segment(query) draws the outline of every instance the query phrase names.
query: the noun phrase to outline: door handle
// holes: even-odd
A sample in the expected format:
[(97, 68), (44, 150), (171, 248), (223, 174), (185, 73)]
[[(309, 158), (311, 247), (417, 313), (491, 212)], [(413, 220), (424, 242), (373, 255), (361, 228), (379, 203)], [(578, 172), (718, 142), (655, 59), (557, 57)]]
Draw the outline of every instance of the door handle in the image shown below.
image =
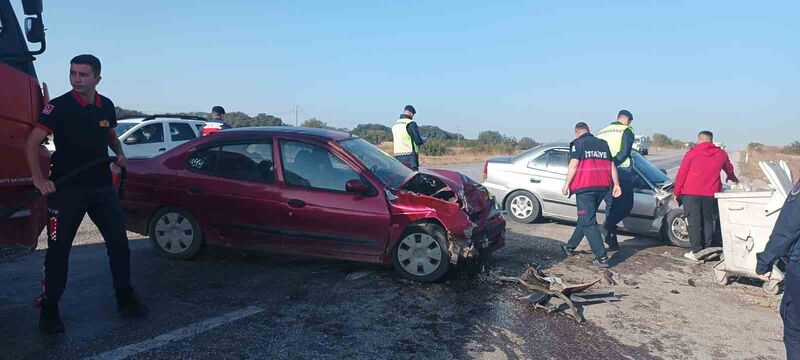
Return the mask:
[(162, 151), (166, 151), (166, 148), (161, 148), (157, 150), (161, 152)]
[(290, 207), (297, 208), (302, 208), (306, 206), (306, 204), (304, 201), (296, 199), (292, 199), (287, 202)]
[(731, 211), (740, 211), (744, 210), (744, 207), (730, 208), (729, 206), (728, 210)]
[(204, 192), (204, 188), (194, 187), (188, 189), (188, 192), (192, 194), (200, 194)]
[(541, 183), (541, 179), (532, 177), (531, 179), (530, 177), (530, 182), (533, 183)]

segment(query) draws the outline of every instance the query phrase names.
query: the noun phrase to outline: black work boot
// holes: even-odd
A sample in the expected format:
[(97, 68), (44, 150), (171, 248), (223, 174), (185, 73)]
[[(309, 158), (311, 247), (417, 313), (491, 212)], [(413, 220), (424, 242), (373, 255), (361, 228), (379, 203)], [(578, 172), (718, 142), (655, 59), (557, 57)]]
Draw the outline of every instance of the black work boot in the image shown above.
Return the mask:
[(41, 310), (39, 324), (40, 331), (47, 334), (56, 334), (65, 332), (65, 327), (63, 322), (60, 318), (59, 308), (57, 302), (50, 302), (45, 299), (40, 302)]
[(606, 230), (604, 232), (604, 239), (606, 244), (606, 250), (609, 251), (617, 251), (619, 250), (619, 246), (617, 236), (615, 233), (611, 233)]
[(600, 268), (609, 268), (610, 266), (608, 262), (608, 258), (606, 257), (600, 257), (602, 258), (597, 258), (593, 260), (592, 264), (597, 267)]
[(118, 312), (124, 317), (139, 318), (143, 318), (147, 316), (148, 310), (146, 306), (140, 302), (139, 302), (134, 293), (133, 289), (116, 290), (117, 304)]
[(566, 255), (564, 256), (570, 257), (574, 255), (574, 249), (570, 248), (565, 245), (564, 244), (561, 248), (562, 252)]

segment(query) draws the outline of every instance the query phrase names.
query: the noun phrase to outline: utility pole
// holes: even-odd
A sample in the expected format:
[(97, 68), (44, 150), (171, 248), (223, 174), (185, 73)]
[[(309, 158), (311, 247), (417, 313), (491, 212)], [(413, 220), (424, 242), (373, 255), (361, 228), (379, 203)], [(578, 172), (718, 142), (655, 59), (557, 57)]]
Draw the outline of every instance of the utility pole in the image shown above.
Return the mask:
[(298, 127), (299, 125), (299, 113), (303, 111), (298, 107), (300, 106), (296, 104), (295, 103), (294, 108), (291, 112), (294, 112), (295, 116), (295, 127)]

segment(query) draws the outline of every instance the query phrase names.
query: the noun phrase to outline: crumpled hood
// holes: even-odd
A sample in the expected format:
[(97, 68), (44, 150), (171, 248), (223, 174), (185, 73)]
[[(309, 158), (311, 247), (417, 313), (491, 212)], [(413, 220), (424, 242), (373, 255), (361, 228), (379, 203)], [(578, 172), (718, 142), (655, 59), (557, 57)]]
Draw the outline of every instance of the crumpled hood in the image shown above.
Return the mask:
[(487, 189), (480, 184), (465, 175), (455, 171), (440, 169), (428, 169), (420, 171), (421, 173), (435, 176), (447, 185), (455, 194), (459, 199), (463, 205), (464, 210), (470, 215), (482, 213), (491, 208), (492, 202), (490, 195)]

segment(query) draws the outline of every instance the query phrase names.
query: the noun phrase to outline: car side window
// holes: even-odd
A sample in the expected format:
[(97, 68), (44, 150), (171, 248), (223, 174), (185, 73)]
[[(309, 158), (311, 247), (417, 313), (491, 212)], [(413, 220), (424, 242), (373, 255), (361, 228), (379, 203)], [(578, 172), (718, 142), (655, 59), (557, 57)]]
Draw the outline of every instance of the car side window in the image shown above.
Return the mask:
[(548, 152), (547, 171), (561, 174), (565, 174), (568, 172), (569, 154), (565, 151), (554, 150)]
[(528, 167), (531, 168), (539, 170), (546, 170), (547, 168), (547, 161), (549, 153), (550, 152), (545, 152), (532, 160), (529, 162)]
[(354, 170), (346, 163), (324, 148), (304, 142), (282, 140), (280, 144), (283, 169), (284, 180), (288, 186), (310, 188), (324, 190), (345, 192), (347, 181), (361, 178), (360, 174)]
[(219, 155), (217, 169), (215, 174), (222, 177), (245, 181), (270, 184), (275, 183), (274, 161), (272, 147), (272, 143), (263, 143), (240, 144), (230, 145), (223, 145)]
[(128, 145), (134, 145), (156, 143), (164, 142), (164, 138), (163, 123), (155, 123), (143, 126), (127, 137), (124, 142)]
[(200, 135), (202, 135), (204, 126), (204, 124), (195, 124), (195, 126), (197, 129), (197, 133)]
[(209, 175), (213, 175), (215, 173), (218, 161), (217, 161), (221, 148), (219, 147), (215, 147), (213, 148), (205, 149), (195, 152), (188, 160), (186, 165), (188, 170)]
[(176, 142), (179, 141), (187, 141), (196, 138), (195, 132), (192, 129), (190, 124), (184, 123), (169, 123), (170, 134), (171, 136), (171, 140)]

